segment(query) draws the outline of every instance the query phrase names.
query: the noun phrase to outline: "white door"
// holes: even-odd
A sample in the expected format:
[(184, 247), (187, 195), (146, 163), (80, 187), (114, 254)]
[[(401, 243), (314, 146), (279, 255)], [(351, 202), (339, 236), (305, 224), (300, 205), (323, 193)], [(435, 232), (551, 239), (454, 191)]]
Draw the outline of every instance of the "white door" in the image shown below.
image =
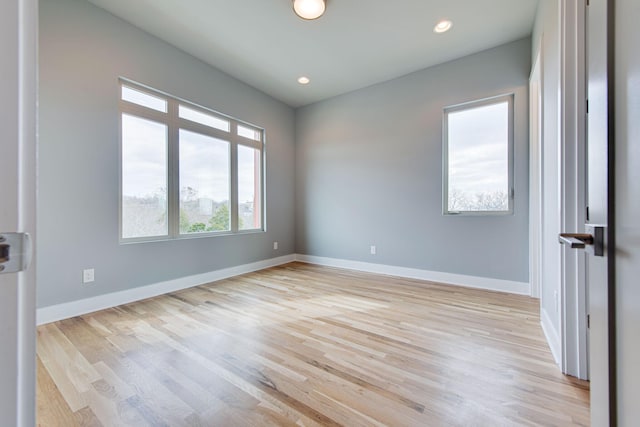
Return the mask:
[(0, 426), (31, 426), (35, 424), (35, 270), (33, 263), (26, 272), (18, 273), (9, 272), (19, 255), (20, 249), (10, 238), (3, 237), (5, 232), (26, 232), (35, 237), (35, 189), (36, 89), (37, 2), (32, 0), (4, 0), (0, 17), (0, 96), (0, 270), (0, 307)]
[[(613, 192), (611, 188), (613, 169), (609, 163), (613, 158), (609, 151), (614, 146), (609, 122), (612, 112), (610, 66), (613, 52), (609, 49), (610, 27), (608, 20), (612, 0), (591, 0), (587, 9), (587, 93), (588, 101), (587, 136), (587, 186), (588, 224), (603, 226), (604, 252), (601, 256), (590, 255), (587, 259), (587, 278), (590, 324), (589, 347), (589, 363), (591, 386), (591, 417), (593, 426), (615, 426), (615, 347), (614, 294), (613, 275), (615, 264), (613, 242)], [(597, 230), (586, 228), (585, 232), (593, 235)]]
[(615, 137), (616, 161), (615, 165), (616, 217), (616, 327), (617, 378), (618, 425), (625, 427), (637, 426), (640, 419), (640, 156), (640, 32), (637, 27), (640, 22), (640, 0), (616, 0), (615, 5), (615, 107)]
[(616, 387), (614, 270), (615, 266), (614, 227), (613, 172), (613, 135), (610, 120), (612, 116), (611, 64), (613, 51), (609, 48), (610, 36), (613, 27), (609, 21), (612, 0), (590, 0), (587, 10), (586, 40), (587, 60), (587, 202), (587, 223), (581, 233), (561, 234), (561, 241), (575, 248), (586, 248), (590, 254), (587, 258), (588, 313), (590, 318), (589, 341), (589, 375), (591, 383), (591, 421), (593, 426), (616, 426)]
[(613, 26), (609, 20), (613, 0), (590, 0), (587, 10), (586, 40), (587, 62), (587, 195), (587, 223), (581, 233), (561, 234), (561, 242), (576, 248), (586, 248), (590, 254), (587, 258), (587, 273), (589, 329), (589, 376), (591, 383), (591, 421), (593, 426), (616, 426), (616, 366), (615, 343), (615, 289), (614, 285), (615, 259), (613, 177), (615, 170), (613, 166), (613, 131), (610, 120), (613, 116), (613, 98), (611, 68), (613, 53), (609, 45)]

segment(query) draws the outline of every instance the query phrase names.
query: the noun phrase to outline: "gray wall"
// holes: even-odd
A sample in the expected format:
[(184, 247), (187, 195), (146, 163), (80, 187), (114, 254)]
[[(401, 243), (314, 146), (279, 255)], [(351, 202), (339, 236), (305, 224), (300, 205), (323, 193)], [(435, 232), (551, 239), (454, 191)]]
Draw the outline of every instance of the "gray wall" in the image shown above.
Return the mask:
[[(40, 2), (40, 30), (39, 187), (38, 306), (42, 307), (293, 253), (294, 249), (294, 113), (291, 108), (236, 80), (84, 1), (70, 0), (48, 0)], [(267, 207), (267, 233), (122, 245), (118, 243), (118, 76), (123, 76), (238, 118), (265, 127), (267, 137)], [(87, 286), (81, 284), (81, 269), (96, 268), (96, 283)], [(280, 249), (273, 252), (271, 243), (279, 240)]]
[[(528, 38), (296, 110), (296, 248), (298, 253), (524, 282), (528, 282), (528, 82), (531, 60), (531, 40)], [(515, 211), (511, 216), (442, 216), (442, 126), (443, 110), (446, 106), (511, 92), (515, 94)], [(377, 255), (369, 255), (369, 245), (377, 245)]]

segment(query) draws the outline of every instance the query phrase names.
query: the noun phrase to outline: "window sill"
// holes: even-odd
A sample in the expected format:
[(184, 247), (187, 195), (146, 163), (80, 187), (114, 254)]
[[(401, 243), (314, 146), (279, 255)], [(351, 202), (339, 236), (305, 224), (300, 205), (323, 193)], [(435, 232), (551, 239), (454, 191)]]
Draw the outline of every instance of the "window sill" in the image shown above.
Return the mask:
[(264, 229), (256, 229), (254, 230), (243, 230), (236, 232), (225, 232), (203, 233), (195, 233), (187, 235), (181, 235), (173, 237), (165, 236), (119, 239), (119, 245), (126, 245), (146, 243), (166, 242), (210, 238), (235, 236), (259, 234), (267, 233)]

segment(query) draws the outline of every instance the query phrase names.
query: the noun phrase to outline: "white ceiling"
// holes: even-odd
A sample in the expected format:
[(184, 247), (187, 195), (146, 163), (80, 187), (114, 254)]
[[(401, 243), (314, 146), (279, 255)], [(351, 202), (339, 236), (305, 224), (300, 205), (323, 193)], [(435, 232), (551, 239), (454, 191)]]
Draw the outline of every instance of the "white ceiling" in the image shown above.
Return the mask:
[[(327, 10), (324, 16), (314, 21), (303, 21), (294, 15), (291, 0), (88, 0), (96, 5), (250, 85), (294, 107), (305, 105), (387, 80), (528, 36), (533, 26), (538, 0), (327, 0)], [(453, 28), (445, 34), (434, 34), (433, 27), (442, 17), (453, 20)], [(296, 79), (304, 74), (312, 80), (308, 86), (300, 86)]]

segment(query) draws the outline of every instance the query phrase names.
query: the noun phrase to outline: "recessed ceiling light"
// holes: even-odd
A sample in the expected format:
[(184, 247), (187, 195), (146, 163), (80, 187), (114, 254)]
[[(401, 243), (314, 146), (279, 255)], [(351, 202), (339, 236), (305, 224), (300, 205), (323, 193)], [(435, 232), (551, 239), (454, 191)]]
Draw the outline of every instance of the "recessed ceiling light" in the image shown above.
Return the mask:
[(439, 21), (435, 26), (433, 30), (436, 33), (443, 33), (449, 30), (452, 26), (452, 22), (453, 21), (444, 19), (444, 20)]
[(324, 14), (326, 6), (325, 4), (325, 0), (293, 0), (293, 8), (295, 13), (301, 18), (307, 20), (312, 20), (316, 19), (320, 17)]
[(306, 85), (310, 83), (310, 79), (309, 78), (305, 76), (302, 76), (298, 78), (297, 82), (303, 85)]

